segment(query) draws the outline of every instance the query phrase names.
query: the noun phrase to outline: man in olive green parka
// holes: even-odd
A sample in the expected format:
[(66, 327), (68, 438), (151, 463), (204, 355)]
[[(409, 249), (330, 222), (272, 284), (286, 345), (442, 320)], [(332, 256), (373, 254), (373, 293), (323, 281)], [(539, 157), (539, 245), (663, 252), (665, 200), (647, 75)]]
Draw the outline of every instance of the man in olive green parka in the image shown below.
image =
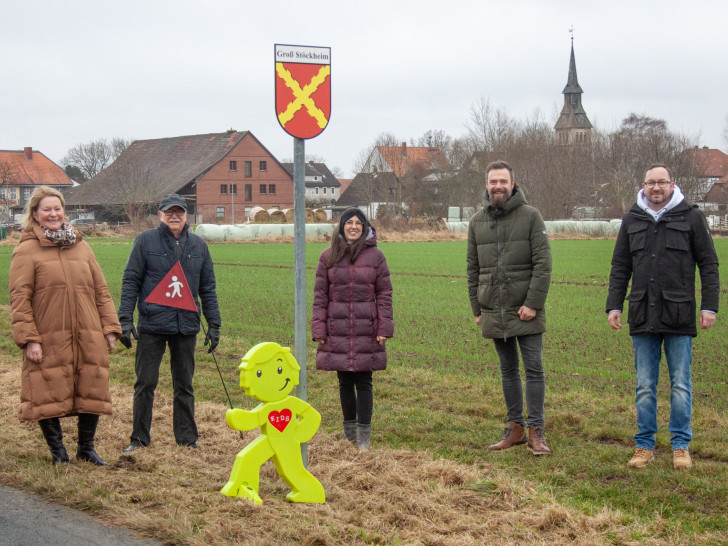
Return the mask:
[[(500, 441), (487, 449), (499, 451), (528, 442), (528, 449), (535, 455), (550, 454), (544, 431), (544, 410), (545, 382), (542, 359), (542, 334), (546, 330), (545, 303), (550, 283), (551, 269), (551, 256), (548, 238), (541, 214), (527, 203), (520, 187), (516, 185), (511, 166), (503, 161), (495, 161), (486, 167), (486, 192), (483, 207), (469, 221), (467, 263), (469, 297), (476, 322), (481, 328), (484, 337), (493, 339), (499, 356), (503, 391), (507, 409), (508, 424)], [(526, 376), (526, 402), (528, 413), (528, 421), (524, 418), (522, 385), (519, 370), (518, 348), (520, 348)], [(527, 441), (525, 428), (529, 428)]]

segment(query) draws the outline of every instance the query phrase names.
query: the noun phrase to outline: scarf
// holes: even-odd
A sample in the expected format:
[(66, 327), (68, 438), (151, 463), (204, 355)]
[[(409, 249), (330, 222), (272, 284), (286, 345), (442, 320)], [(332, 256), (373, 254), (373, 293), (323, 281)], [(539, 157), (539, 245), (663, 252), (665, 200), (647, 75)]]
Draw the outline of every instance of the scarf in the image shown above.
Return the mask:
[(70, 224), (64, 223), (60, 230), (50, 230), (43, 226), (41, 227), (46, 237), (53, 242), (60, 246), (65, 246), (74, 244), (76, 241), (76, 232)]

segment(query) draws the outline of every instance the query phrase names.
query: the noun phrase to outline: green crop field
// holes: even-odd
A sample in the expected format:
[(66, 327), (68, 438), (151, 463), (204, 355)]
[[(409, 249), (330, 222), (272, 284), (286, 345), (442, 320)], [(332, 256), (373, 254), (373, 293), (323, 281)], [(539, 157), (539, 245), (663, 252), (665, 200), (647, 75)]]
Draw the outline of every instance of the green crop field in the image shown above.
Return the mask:
[[(669, 414), (669, 381), (666, 368), (660, 375), (657, 463), (637, 471), (625, 468), (633, 449), (632, 435), (636, 432), (632, 350), (627, 328), (619, 332), (609, 329), (604, 310), (613, 240), (552, 240), (554, 270), (547, 305), (548, 330), (544, 339), (544, 362), (547, 378), (546, 411), (547, 437), (555, 455), (538, 459), (522, 448), (492, 455), (484, 449), (500, 437), (505, 416), (497, 357), (491, 341), (482, 338), (470, 312), (465, 271), (466, 242), (420, 243), (380, 243), (391, 269), (394, 291), (395, 337), (388, 342), (389, 368), (374, 375), (375, 402), (372, 445), (428, 451), (434, 455), (468, 463), (480, 460), (514, 472), (560, 501), (591, 515), (605, 508), (621, 511), (626, 521), (646, 525), (658, 514), (667, 526), (662, 535), (678, 542), (703, 533), (728, 533), (728, 346), (725, 307), (713, 329), (700, 332), (694, 343), (693, 382), (694, 402), (692, 451), (695, 465), (691, 471), (680, 473), (672, 469), (667, 423)], [(239, 358), (253, 345), (266, 340), (294, 346), (293, 244), (211, 244), (224, 326), (216, 357), (234, 404), (242, 408), (254, 405), (237, 386)], [(335, 374), (315, 371), (315, 345), (308, 341), (308, 400), (323, 414), (322, 427), (328, 431), (339, 430), (341, 418)], [(118, 303), (123, 270), (132, 241), (99, 239), (90, 242), (106, 275), (113, 296)], [(228, 405), (213, 359), (200, 346), (196, 379), (197, 398)], [(133, 385), (133, 353), (118, 346), (112, 356), (112, 382)], [(307, 311), (309, 318), (315, 268), (323, 243), (307, 244)], [(728, 281), (728, 239), (715, 239), (721, 265), (721, 292), (725, 295)], [(12, 247), (0, 247), (0, 282), (6, 285)], [(18, 352), (7, 334), (0, 345), (0, 353)], [(162, 373), (160, 388), (170, 393), (169, 373)], [(8, 308), (8, 293), (0, 292), (0, 304)], [(0, 320), (9, 333), (8, 312)], [(638, 534), (634, 540), (650, 540)]]

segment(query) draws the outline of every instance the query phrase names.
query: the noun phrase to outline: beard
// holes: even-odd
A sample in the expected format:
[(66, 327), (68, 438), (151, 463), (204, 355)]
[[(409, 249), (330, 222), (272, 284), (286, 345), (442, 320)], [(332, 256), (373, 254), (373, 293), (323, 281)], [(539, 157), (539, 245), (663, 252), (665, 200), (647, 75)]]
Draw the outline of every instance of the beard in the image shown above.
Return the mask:
[(498, 210), (503, 210), (505, 206), (507, 200), (509, 196), (509, 192), (505, 191), (503, 192), (497, 192), (499, 193), (490, 192), (489, 197), (489, 202), (491, 207)]
[(654, 191), (647, 195), (647, 201), (655, 205), (665, 205), (671, 200), (672, 196), (672, 192), (668, 193), (667, 191), (660, 193), (654, 193)]

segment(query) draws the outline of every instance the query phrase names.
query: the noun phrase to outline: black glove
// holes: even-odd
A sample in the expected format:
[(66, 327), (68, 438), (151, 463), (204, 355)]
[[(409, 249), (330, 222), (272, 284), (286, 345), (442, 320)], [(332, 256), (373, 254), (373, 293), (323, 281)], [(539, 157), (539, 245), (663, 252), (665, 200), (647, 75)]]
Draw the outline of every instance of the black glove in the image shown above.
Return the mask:
[(133, 336), (134, 339), (138, 339), (137, 332), (133, 323), (123, 323), (122, 326), (122, 332), (121, 336), (118, 340), (128, 349), (132, 349), (132, 344), (131, 337)]
[(208, 353), (212, 353), (219, 343), (220, 334), (218, 327), (209, 326), (204, 343), (205, 346), (210, 345)]

